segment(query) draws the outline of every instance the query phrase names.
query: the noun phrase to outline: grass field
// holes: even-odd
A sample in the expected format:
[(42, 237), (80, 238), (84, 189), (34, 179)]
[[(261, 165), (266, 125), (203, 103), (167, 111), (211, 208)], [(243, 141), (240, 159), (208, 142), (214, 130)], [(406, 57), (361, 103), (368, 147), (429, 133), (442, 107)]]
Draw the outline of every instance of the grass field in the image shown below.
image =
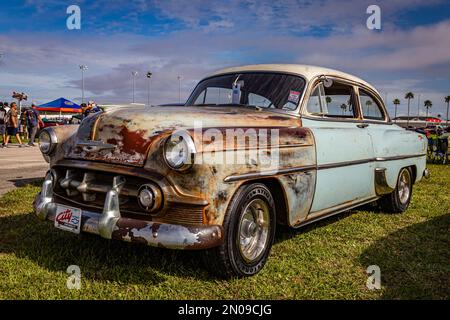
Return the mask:
[[(172, 251), (108, 241), (94, 236), (78, 236), (56, 230), (50, 223), (43, 223), (30, 213), (32, 200), (40, 186), (31, 185), (12, 191), (0, 198), (0, 299), (362, 299), (449, 299), (450, 293), (450, 166), (429, 165), (433, 177), (415, 186), (413, 200), (407, 212), (399, 215), (391, 215), (368, 208), (347, 213), (298, 230), (278, 229), (276, 241), (269, 260), (262, 272), (255, 277), (228, 281), (212, 278), (202, 266), (199, 252)], [(67, 267), (72, 264), (79, 265), (82, 274), (80, 291), (66, 289)], [(370, 265), (378, 265), (381, 270), (381, 290), (369, 290), (366, 286), (367, 277), (366, 268)]]

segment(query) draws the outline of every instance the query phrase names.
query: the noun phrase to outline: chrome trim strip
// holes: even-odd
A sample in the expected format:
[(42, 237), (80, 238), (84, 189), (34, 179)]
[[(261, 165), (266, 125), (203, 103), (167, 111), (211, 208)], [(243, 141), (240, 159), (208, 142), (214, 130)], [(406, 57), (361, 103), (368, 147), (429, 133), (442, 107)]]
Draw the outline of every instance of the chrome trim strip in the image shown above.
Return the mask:
[(384, 157), (380, 157), (365, 159), (349, 161), (334, 163), (318, 165), (317, 170), (329, 169), (334, 168), (347, 166), (363, 164), (373, 162), (380, 162), (391, 161), (400, 160), (419, 157), (426, 156), (426, 154), (419, 154), (417, 155), (404, 155), (400, 156)]
[(307, 166), (295, 167), (276, 170), (271, 170), (256, 172), (244, 173), (246, 174), (233, 175), (227, 176), (224, 180), (224, 182), (233, 182), (243, 180), (258, 178), (263, 178), (268, 176), (281, 175), (299, 172), (303, 172), (307, 171), (316, 170), (316, 166), (314, 165), (309, 165)]
[(364, 159), (358, 160), (348, 161), (333, 163), (319, 165), (317, 166), (317, 170), (321, 170), (335, 168), (347, 166), (357, 165), (362, 164), (369, 163), (375, 161), (374, 157), (369, 159)]
[(309, 171), (314, 170), (323, 170), (342, 167), (363, 164), (373, 162), (382, 162), (389, 161), (400, 160), (419, 157), (426, 156), (426, 154), (420, 154), (416, 155), (406, 155), (402, 156), (382, 157), (373, 158), (341, 162), (318, 165), (309, 165), (298, 167), (288, 168), (276, 170), (272, 170), (256, 172), (251, 172), (242, 174), (234, 175), (227, 176), (224, 180), (225, 183), (244, 180), (267, 177), (268, 176), (289, 174), (292, 173)]
[[(251, 151), (255, 150), (260, 151), (269, 150), (269, 152), (273, 148), (281, 149), (296, 148), (310, 147), (314, 146), (313, 144), (305, 143), (297, 143), (295, 144), (287, 144), (275, 146), (268, 145), (263, 147), (255, 146), (256, 147), (251, 147), (245, 148), (247, 147), (233, 148), (220, 150), (220, 152), (227, 152), (246, 151)], [(217, 152), (216, 150), (208, 151), (204, 151), (203, 150), (196, 152), (199, 154), (209, 154), (207, 153)]]
[(386, 161), (401, 160), (406, 159), (419, 157), (426, 156), (426, 153), (422, 154), (412, 155), (406, 156), (408, 155), (401, 156), (383, 157), (379, 157), (375, 158), (375, 161), (380, 162)]

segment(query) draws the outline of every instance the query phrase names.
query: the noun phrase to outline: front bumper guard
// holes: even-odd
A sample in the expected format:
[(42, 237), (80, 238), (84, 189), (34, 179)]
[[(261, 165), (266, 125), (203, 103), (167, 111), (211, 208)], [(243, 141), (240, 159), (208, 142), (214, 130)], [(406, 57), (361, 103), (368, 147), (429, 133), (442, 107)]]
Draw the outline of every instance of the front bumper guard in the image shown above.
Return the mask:
[[(102, 214), (84, 210), (82, 210), (81, 232), (99, 235), (106, 239), (112, 239), (172, 249), (189, 249), (194, 250), (211, 248), (221, 244), (223, 236), (223, 228), (219, 225), (182, 226), (182, 225), (160, 223), (135, 219), (121, 217), (119, 206), (119, 190), (115, 186), (107, 193)], [(39, 219), (54, 221), (56, 214), (56, 209), (57, 205), (53, 199), (53, 181), (47, 178), (43, 183), (41, 192), (36, 195), (33, 205), (35, 212)]]

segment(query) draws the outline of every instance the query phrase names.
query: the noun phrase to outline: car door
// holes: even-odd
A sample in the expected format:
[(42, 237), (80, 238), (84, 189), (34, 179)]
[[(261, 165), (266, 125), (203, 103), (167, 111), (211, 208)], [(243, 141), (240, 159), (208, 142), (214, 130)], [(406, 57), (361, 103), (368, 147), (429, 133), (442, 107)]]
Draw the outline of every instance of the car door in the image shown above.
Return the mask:
[(395, 187), (397, 182), (397, 178), (401, 168), (414, 164), (419, 173), (425, 169), (425, 157), (427, 145), (427, 141), (420, 135), (410, 130), (406, 130), (398, 126), (391, 123), (384, 105), (379, 95), (366, 88), (359, 87), (359, 97), (363, 118), (368, 125), (367, 130), (371, 138), (374, 152), (376, 170), (384, 170), (387, 185), (391, 188)]
[(327, 87), (321, 82), (313, 89), (302, 116), (303, 126), (310, 128), (313, 132), (316, 144), (317, 160), (317, 177), (314, 198), (308, 218), (311, 218), (366, 201), (374, 196), (374, 177), (373, 150), (366, 124), (361, 120), (359, 103), (357, 97), (357, 88), (350, 83), (343, 80), (326, 80)]

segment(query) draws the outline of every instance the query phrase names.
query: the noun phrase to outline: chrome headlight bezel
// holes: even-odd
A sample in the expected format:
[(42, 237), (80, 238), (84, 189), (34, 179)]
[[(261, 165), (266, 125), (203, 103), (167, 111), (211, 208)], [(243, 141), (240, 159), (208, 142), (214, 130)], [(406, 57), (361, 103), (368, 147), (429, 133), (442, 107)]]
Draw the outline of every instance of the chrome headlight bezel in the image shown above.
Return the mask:
[(52, 128), (45, 128), (40, 132), (39, 137), (39, 148), (40, 150), (44, 155), (48, 155), (52, 153), (56, 147), (56, 146), (58, 142), (57, 136), (55, 132)]
[[(167, 165), (172, 169), (179, 171), (185, 171), (192, 167), (195, 161), (196, 148), (194, 142), (192, 138), (186, 131), (181, 130), (173, 133), (168, 137), (164, 143), (163, 157)], [(182, 148), (177, 154), (175, 147)], [(181, 155), (180, 153), (184, 153)]]

